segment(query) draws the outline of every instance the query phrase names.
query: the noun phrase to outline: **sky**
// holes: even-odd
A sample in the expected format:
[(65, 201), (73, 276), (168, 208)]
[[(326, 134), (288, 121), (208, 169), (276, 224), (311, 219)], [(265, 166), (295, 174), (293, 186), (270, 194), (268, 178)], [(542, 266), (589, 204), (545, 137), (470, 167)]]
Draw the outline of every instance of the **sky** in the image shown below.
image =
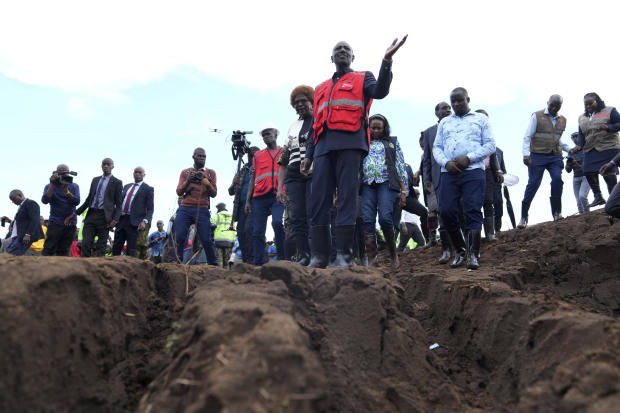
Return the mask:
[[(557, 92), (565, 98), (561, 112), (569, 121), (563, 141), (570, 144), (569, 133), (576, 130), (585, 92), (595, 91), (611, 106), (620, 101), (620, 83), (614, 78), (618, 60), (611, 48), (620, 6), (610, 0), (590, 4), (570, 1), (460, 1), (426, 2), (394, 1), (349, 3), (270, 1), (205, 2), (201, 1), (23, 1), (0, 1), (0, 133), (4, 155), (0, 191), (0, 215), (14, 216), (17, 208), (7, 197), (16, 187), (38, 202), (53, 170), (63, 162), (79, 173), (75, 179), (85, 199), (93, 176), (101, 175), (101, 159), (111, 157), (115, 163), (113, 174), (125, 183), (131, 183), (133, 167), (145, 167), (145, 181), (155, 188), (155, 219), (168, 220), (176, 206), (175, 189), (181, 169), (191, 166), (194, 147), (205, 147), (208, 167), (217, 172), (218, 194), (212, 203), (225, 202), (232, 209), (232, 200), (227, 191), (237, 167), (230, 154), (230, 132), (238, 129), (255, 131), (248, 137), (254, 146), (265, 147), (257, 131), (266, 123), (275, 123), (280, 131), (279, 144), (283, 144), (289, 126), (297, 118), (288, 100), (291, 90), (300, 83), (315, 86), (332, 75), (331, 48), (342, 39), (354, 47), (353, 69), (378, 72), (383, 54), (393, 39), (409, 34), (408, 40), (394, 57), (391, 94), (372, 105), (371, 113), (385, 114), (401, 144), (407, 162), (416, 168), (422, 154), (417, 142), (421, 131), (435, 123), (434, 104), (448, 99), (451, 90), (460, 85), (469, 91), (472, 109), (484, 108), (489, 114), (497, 145), (504, 150), (507, 170), (520, 178), (519, 184), (509, 189), (518, 218), (528, 170), (522, 163), (521, 144), (531, 113), (544, 107), (549, 96)], [(546, 175), (530, 210), (530, 223), (550, 220), (550, 178)], [(563, 215), (577, 213), (570, 174), (564, 174)], [(49, 207), (41, 204), (43, 217), (49, 215)]]

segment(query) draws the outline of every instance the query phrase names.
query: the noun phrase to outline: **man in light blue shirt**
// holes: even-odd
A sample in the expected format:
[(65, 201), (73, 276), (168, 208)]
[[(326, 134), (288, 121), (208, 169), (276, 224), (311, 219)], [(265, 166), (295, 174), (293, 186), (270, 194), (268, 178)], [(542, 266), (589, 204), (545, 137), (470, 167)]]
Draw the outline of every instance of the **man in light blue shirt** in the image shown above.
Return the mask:
[[(442, 168), (439, 193), (440, 216), (455, 250), (455, 257), (450, 266), (459, 267), (466, 261), (467, 269), (479, 269), (478, 258), (483, 217), (481, 210), (484, 202), (485, 180), (485, 172), (484, 159), (495, 152), (495, 142), (487, 117), (482, 114), (470, 111), (469, 105), (470, 99), (466, 90), (460, 87), (451, 92), (450, 98), (453, 114), (441, 120), (433, 147), (433, 157)], [(459, 217), (460, 207), (461, 200), (465, 219), (464, 227), (467, 238), (466, 244), (460, 229)]]
[(566, 127), (566, 118), (558, 114), (563, 102), (562, 96), (555, 94), (550, 97), (547, 103), (547, 108), (533, 113), (523, 140), (523, 162), (528, 168), (528, 182), (522, 203), (521, 219), (517, 227), (521, 229), (527, 227), (529, 207), (542, 181), (545, 169), (549, 172), (551, 179), (551, 195), (550, 199), (552, 216), (554, 221), (561, 219), (561, 199), (563, 187), (561, 176), (563, 167), (562, 150), (569, 152), (571, 147), (561, 142), (561, 136)]

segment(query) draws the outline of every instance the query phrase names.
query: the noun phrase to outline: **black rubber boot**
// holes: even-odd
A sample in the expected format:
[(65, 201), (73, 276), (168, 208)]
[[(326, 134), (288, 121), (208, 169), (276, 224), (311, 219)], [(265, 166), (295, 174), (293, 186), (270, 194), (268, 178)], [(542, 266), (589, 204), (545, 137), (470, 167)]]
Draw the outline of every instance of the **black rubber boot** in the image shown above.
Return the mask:
[(562, 205), (561, 202), (561, 197), (550, 197), (550, 201), (552, 213), (553, 221), (557, 221), (563, 218), (561, 214)]
[(496, 240), (495, 231), (495, 221), (494, 216), (492, 216), (486, 217), (485, 215), (483, 223), (485, 233), (485, 237), (487, 241), (491, 242)]
[(335, 228), (336, 240), (336, 258), (331, 266), (339, 268), (348, 268), (353, 266), (353, 247), (355, 232), (355, 228), (354, 224), (349, 226), (339, 226)]
[(301, 235), (297, 235), (295, 239), (296, 249), (296, 253), (297, 261), (300, 265), (304, 266), (308, 266), (310, 262), (310, 257), (308, 241), (308, 237)]
[(466, 259), (466, 245), (461, 230), (456, 230), (458, 231), (448, 232), (454, 247), (454, 258), (449, 267), (455, 268), (460, 266), (464, 264)]
[(364, 232), (365, 247), (366, 251), (367, 259), (367, 266), (374, 266), (374, 267), (378, 266), (377, 255), (377, 248), (376, 237), (375, 233), (370, 233)]
[(390, 255), (391, 265), (392, 269), (395, 270), (399, 269), (400, 264), (398, 256), (398, 252), (396, 248), (395, 239), (394, 228), (391, 226), (387, 228), (382, 228), (384, 236), (386, 242), (386, 246)]
[(311, 229), (311, 259), (309, 265), (310, 267), (321, 268), (326, 268), (329, 261), (330, 250), (331, 246), (331, 242), (330, 226), (313, 226)]
[(467, 254), (466, 265), (468, 269), (479, 269), (479, 264), (478, 260), (480, 248), (481, 230), (471, 230), (467, 232)]
[(594, 195), (594, 199), (591, 203), (586, 206), (590, 208), (601, 205), (604, 205), (606, 202), (602, 195), (599, 182), (598, 174), (591, 174), (586, 176), (586, 178)]
[(429, 229), (429, 238), (428, 243), (421, 248), (426, 249), (437, 245), (437, 236), (436, 238), (437, 233), (437, 229), (435, 228), (431, 229)]
[(450, 237), (447, 231), (439, 231), (441, 241), (442, 249), (442, 254), (439, 260), (439, 264), (445, 264), (450, 262), (454, 248)]

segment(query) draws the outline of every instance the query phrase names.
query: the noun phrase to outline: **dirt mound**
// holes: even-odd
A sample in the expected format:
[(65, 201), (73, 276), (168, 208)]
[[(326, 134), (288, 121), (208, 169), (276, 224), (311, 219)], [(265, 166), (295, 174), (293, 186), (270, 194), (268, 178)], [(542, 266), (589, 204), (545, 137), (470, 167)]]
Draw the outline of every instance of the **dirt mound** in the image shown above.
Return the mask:
[[(231, 272), (204, 266), (190, 268), (190, 296), (185, 298), (185, 267), (170, 264), (157, 266), (131, 259), (0, 258), (0, 333), (5, 338), (0, 345), (0, 411), (22, 411), (257, 412), (313, 411), (332, 412), (572, 411), (611, 412), (620, 404), (620, 270), (616, 267), (620, 237), (603, 214), (596, 212), (558, 222), (537, 225), (525, 230), (500, 233), (498, 242), (483, 245), (480, 271), (469, 271), (436, 265), (439, 248), (402, 254), (400, 272), (393, 274), (384, 269), (315, 270), (284, 262), (272, 262), (260, 268), (240, 264)], [(440, 347), (428, 349), (436, 341)]]

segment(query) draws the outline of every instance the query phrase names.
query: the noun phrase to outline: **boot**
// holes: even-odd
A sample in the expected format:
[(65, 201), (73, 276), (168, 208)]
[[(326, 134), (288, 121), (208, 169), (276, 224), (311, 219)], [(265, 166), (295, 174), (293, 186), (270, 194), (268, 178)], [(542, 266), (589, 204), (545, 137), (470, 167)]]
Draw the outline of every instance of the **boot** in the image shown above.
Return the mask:
[(586, 175), (586, 178), (591, 188), (594, 195), (594, 199), (591, 203), (587, 205), (588, 209), (596, 206), (603, 205), (606, 203), (605, 199), (603, 198), (599, 183), (598, 174), (592, 174), (590, 175)]
[(386, 243), (386, 246), (390, 255), (391, 262), (391, 266), (393, 270), (397, 270), (400, 265), (398, 255), (396, 248), (395, 239), (394, 228), (391, 226), (386, 228), (383, 228), (383, 232)]
[(371, 266), (375, 267), (378, 266), (377, 255), (377, 250), (376, 237), (375, 233), (364, 232), (365, 247), (366, 251), (367, 258), (367, 262), (366, 266)]
[(463, 240), (463, 235), (461, 231), (457, 230), (458, 231), (449, 232), (449, 235), (455, 252), (453, 260), (449, 267), (455, 268), (460, 266), (464, 264), (466, 259), (466, 246), (464, 238)]
[(440, 236), (442, 248), (442, 254), (438, 262), (441, 264), (446, 264), (451, 260), (452, 256), (452, 252), (454, 249), (450, 236), (447, 231), (439, 231)]
[(310, 262), (310, 255), (308, 252), (309, 248), (308, 241), (308, 237), (301, 235), (297, 235), (295, 239), (296, 249), (296, 262), (303, 266), (307, 266)]
[(436, 240), (437, 233), (437, 229), (435, 228), (431, 229), (429, 229), (429, 239), (426, 245), (425, 245), (421, 248), (426, 249), (437, 245), (437, 238)]
[(561, 197), (550, 197), (551, 208), (552, 212), (553, 221), (557, 221), (563, 218), (561, 214), (562, 205), (561, 204)]
[(488, 216), (490, 217), (485, 216), (483, 222), (485, 235), (487, 242), (491, 242), (496, 240), (495, 231), (495, 223), (494, 216)]
[(339, 226), (335, 228), (336, 238), (336, 258), (332, 266), (339, 268), (348, 268), (353, 266), (353, 247), (355, 231), (355, 225), (349, 225), (347, 226)]
[(466, 265), (468, 269), (479, 269), (479, 263), (478, 261), (480, 248), (481, 230), (469, 230), (467, 233), (467, 252)]
[(328, 263), (331, 245), (330, 240), (331, 240), (330, 227), (326, 225), (324, 226), (315, 226), (311, 227), (311, 259), (309, 265), (310, 267), (321, 268), (326, 268)]

